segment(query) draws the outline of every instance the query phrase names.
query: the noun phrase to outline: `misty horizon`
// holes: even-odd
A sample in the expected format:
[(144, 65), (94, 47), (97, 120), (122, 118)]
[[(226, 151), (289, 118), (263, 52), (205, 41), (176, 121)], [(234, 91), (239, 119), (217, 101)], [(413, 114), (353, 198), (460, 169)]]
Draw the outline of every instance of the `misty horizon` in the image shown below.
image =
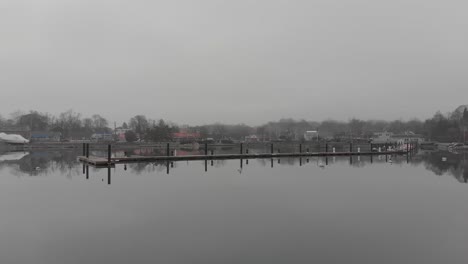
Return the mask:
[(291, 120), (299, 122), (301, 121), (322, 123), (321, 122), (329, 121), (346, 123), (352, 120), (359, 120), (369, 122), (380, 122), (378, 121), (386, 122), (401, 121), (405, 122), (415, 120), (423, 122), (433, 117), (435, 113), (440, 113), (445, 116), (449, 116), (454, 111), (441, 112), (443, 111), (435, 111), (426, 118), (402, 118), (390, 120), (378, 119), (364, 119), (357, 117), (352, 117), (345, 120), (340, 120), (331, 118), (327, 118), (320, 120), (311, 120), (294, 117), (281, 117), (260, 123), (250, 123), (242, 122), (234, 123), (227, 120), (221, 120), (208, 123), (195, 123), (179, 122), (162, 117), (156, 118), (150, 115), (140, 114), (134, 114), (126, 119), (112, 120), (99, 113), (94, 113), (89, 116), (69, 108), (67, 111), (63, 111), (55, 114), (33, 110), (26, 111), (20, 110), (15, 111), (6, 115), (0, 113), (0, 121), (9, 119), (13, 120), (18, 118), (21, 116), (34, 112), (56, 118), (62, 113), (69, 111), (72, 111), (77, 114), (83, 119), (91, 117), (94, 115), (99, 115), (106, 119), (109, 123), (109, 127), (114, 127), (114, 122), (118, 128), (124, 123), (128, 124), (129, 120), (135, 116), (140, 115), (144, 116), (149, 120), (147, 121), (155, 122), (162, 120), (181, 126), (199, 126), (215, 124), (236, 125), (245, 125), (253, 127), (262, 126), (272, 122), (278, 122), (282, 120)]

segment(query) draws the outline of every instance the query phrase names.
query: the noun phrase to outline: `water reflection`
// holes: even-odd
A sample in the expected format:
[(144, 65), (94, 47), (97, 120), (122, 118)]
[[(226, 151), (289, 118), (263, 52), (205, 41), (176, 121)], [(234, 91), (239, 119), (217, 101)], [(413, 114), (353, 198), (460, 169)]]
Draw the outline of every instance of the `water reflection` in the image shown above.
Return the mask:
[[(468, 165), (466, 153), (437, 152), (427, 152), (411, 156), (388, 155), (368, 156), (333, 157), (276, 158), (270, 159), (263, 159), (239, 160), (239, 171), (241, 174), (244, 167), (254, 165), (274, 168), (275, 166), (296, 166), (300, 167), (315, 166), (325, 169), (338, 163), (348, 163), (348, 166), (358, 168), (368, 166), (375, 164), (386, 164), (400, 166), (408, 162), (413, 166), (422, 166), (436, 175), (450, 175), (460, 182), (468, 183)], [(68, 177), (85, 174), (88, 180), (92, 173), (99, 169), (83, 166), (76, 158), (82, 153), (71, 150), (69, 151), (41, 151), (0, 153), (0, 169), (9, 169), (13, 175), (21, 176), (25, 175), (34, 176), (38, 176), (59, 173)], [(137, 175), (145, 173), (163, 173), (170, 174), (171, 170), (176, 169), (182, 164), (199, 164), (199, 161), (191, 161), (167, 162), (164, 161), (160, 162), (119, 164), (117, 166), (122, 168), (129, 173)], [(227, 160), (206, 160), (202, 162), (205, 171), (209, 171), (209, 167), (217, 168), (225, 166)], [(113, 156), (123, 156), (134, 155), (135, 151), (140, 154), (155, 155), (154, 150), (146, 149), (132, 151), (131, 153), (123, 152), (114, 152)], [(111, 184), (111, 169), (108, 167), (108, 183)], [(190, 152), (176, 154), (190, 155), (198, 153)], [(92, 155), (105, 155), (105, 153), (100, 153), (96, 152)], [(257, 151), (251, 150), (252, 154)]]
[(80, 174), (80, 164), (77, 160), (78, 152), (74, 151), (34, 151), (31, 152), (0, 153), (0, 169), (6, 168), (10, 169), (12, 174), (20, 176), (25, 174), (33, 176), (45, 175), (57, 172), (69, 176)]

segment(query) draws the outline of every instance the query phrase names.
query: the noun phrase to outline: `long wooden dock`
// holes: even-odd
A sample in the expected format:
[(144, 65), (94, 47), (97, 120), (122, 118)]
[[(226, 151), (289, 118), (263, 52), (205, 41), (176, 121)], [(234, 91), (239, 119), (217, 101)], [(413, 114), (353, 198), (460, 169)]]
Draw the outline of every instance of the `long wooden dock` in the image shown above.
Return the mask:
[(88, 156), (90, 157), (83, 156), (79, 156), (78, 159), (85, 164), (95, 166), (106, 166), (118, 164), (131, 163), (158, 162), (156, 161), (179, 161), (202, 160), (210, 160), (255, 159), (275, 158), (298, 157), (321, 157), (344, 156), (357, 156), (380, 155), (402, 155), (407, 154), (407, 151), (396, 150), (398, 151), (370, 152), (308, 152), (282, 153), (240, 154), (225, 154), (203, 155), (166, 156), (140, 156), (118, 157), (112, 157), (109, 159), (104, 157)]

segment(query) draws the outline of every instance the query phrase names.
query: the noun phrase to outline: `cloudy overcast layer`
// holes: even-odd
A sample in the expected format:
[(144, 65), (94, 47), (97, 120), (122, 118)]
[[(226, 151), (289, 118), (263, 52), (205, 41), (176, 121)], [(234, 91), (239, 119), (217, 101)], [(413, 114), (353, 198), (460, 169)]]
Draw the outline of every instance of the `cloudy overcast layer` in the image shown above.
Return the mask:
[(467, 1), (413, 0), (321, 0), (317, 1), (237, 0), (104, 1), (94, 0), (1, 0), (0, 5), (0, 113), (4, 116), (16, 110), (35, 110), (55, 114), (71, 108), (86, 115), (100, 113), (112, 121), (123, 121), (136, 114), (191, 124), (216, 122), (257, 124), (270, 120), (288, 117), (322, 120), (328, 118), (343, 120), (353, 117), (367, 119), (428, 118), (437, 110), (448, 111), (468, 102), (467, 76), (468, 48), (468, 29)]

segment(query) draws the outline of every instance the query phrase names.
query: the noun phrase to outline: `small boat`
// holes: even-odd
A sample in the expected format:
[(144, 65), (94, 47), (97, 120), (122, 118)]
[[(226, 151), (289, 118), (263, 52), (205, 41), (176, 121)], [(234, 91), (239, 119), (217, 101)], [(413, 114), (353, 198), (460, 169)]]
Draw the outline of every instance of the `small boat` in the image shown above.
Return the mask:
[(30, 141), (26, 139), (20, 135), (14, 134), (10, 134), (0, 133), (0, 141), (3, 142), (10, 144), (28, 144), (29, 142)]

